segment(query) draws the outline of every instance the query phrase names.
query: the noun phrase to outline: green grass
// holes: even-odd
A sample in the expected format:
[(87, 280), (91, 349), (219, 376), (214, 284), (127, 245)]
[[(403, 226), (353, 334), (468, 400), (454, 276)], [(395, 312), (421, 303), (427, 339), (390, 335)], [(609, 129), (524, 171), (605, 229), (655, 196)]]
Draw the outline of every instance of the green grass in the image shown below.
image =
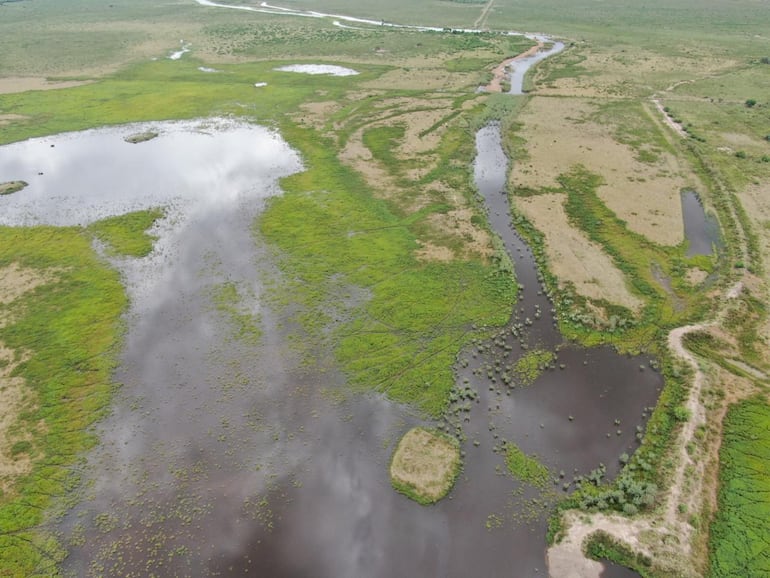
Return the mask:
[(555, 354), (550, 351), (540, 349), (536, 349), (528, 352), (520, 357), (514, 365), (512, 369), (516, 379), (516, 383), (522, 385), (531, 385), (541, 374), (555, 359)]
[(505, 461), (508, 469), (514, 478), (531, 485), (539, 488), (544, 489), (551, 484), (551, 475), (547, 467), (542, 464), (535, 458), (527, 455), (517, 446), (511, 442), (507, 442), (505, 452)]
[(44, 513), (55, 497), (64, 495), (76, 482), (75, 465), (83, 453), (97, 441), (88, 428), (103, 415), (109, 403), (113, 387), (111, 375), (122, 329), (119, 319), (126, 306), (126, 298), (118, 274), (96, 258), (91, 248), (91, 236), (80, 228), (4, 228), (0, 229), (0, 268), (13, 263), (39, 270), (55, 269), (55, 280), (30, 292), (13, 305), (18, 318), (0, 330), (0, 340), (8, 347), (30, 355), (14, 371), (35, 393), (38, 402), (35, 408), (21, 416), (22, 428), (34, 436), (29, 444), (36, 457), (32, 471), (17, 481), (13, 491), (0, 498), (0, 568), (9, 576), (51, 576), (63, 553), (55, 539), (39, 529), (45, 519)]
[(710, 566), (709, 575), (714, 578), (733, 576), (765, 576), (770, 574), (770, 546), (767, 539), (770, 534), (770, 407), (766, 399), (758, 397), (737, 403), (730, 408), (724, 422), (723, 440), (720, 452), (720, 484), (718, 508), (710, 533)]
[(259, 231), (282, 252), (278, 255), (286, 281), (283, 298), (304, 308), (305, 329), (318, 333), (333, 321), (330, 306), (355, 290), (363, 290), (370, 297), (339, 314), (345, 321), (334, 330), (332, 344), (353, 385), (384, 391), (397, 400), (411, 403), (437, 417), (446, 408), (453, 381), (451, 366), (457, 352), (471, 338), (473, 324), (499, 325), (507, 321), (509, 304), (514, 294), (512, 278), (494, 266), (475, 261), (457, 261), (449, 263), (421, 263), (415, 258), (417, 224), (411, 215), (400, 216), (390, 204), (377, 198), (358, 174), (340, 163), (328, 142), (310, 130), (284, 125), (283, 134), (301, 150), (307, 170), (282, 180), (284, 195), (272, 199), (259, 221)]
[(96, 237), (107, 245), (107, 253), (113, 255), (135, 257), (143, 257), (149, 254), (157, 237), (145, 233), (156, 221), (165, 215), (162, 209), (151, 209), (105, 219), (92, 224), (88, 228)]

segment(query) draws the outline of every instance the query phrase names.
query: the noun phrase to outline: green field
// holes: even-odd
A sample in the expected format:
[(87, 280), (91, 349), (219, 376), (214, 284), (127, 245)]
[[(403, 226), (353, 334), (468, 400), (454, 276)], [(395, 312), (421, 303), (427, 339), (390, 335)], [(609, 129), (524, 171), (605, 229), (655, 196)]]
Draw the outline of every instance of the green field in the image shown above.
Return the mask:
[(717, 578), (732, 576), (764, 576), (770, 574), (770, 547), (767, 542), (770, 531), (770, 446), (767, 442), (770, 437), (770, 406), (764, 397), (742, 401), (730, 409), (724, 424), (725, 428), (720, 456), (722, 467), (720, 475), (721, 484), (717, 514), (711, 530), (710, 576)]

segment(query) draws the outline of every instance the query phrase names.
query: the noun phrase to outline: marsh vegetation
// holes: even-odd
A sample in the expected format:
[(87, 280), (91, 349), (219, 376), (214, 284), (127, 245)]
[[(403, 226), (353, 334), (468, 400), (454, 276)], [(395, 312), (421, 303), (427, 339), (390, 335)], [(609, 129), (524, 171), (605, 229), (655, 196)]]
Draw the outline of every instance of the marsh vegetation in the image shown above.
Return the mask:
[[(146, 573), (370, 575), (413, 574), (416, 567), (440, 575), (494, 574), (516, 562), (523, 572), (542, 573), (546, 518), (553, 518), (549, 538), (562, 538), (570, 570), (586, 562), (579, 540), (598, 528), (585, 551), (655, 575), (761, 574), (766, 527), (748, 512), (746, 497), (762, 491), (761, 473), (768, 433), (761, 427), (768, 371), (765, 273), (770, 265), (768, 107), (762, 97), (770, 83), (767, 13), (750, 0), (579, 5), (572, 2), (445, 2), (439, 14), (429, 2), (294, 1), (287, 11), (231, 0), (237, 11), (191, 1), (171, 6), (145, 0), (120, 5), (40, 0), (3, 3), (0, 27), (0, 175), (3, 290), (0, 296), (0, 369), (6, 413), (1, 420), (0, 566), (17, 575), (51, 575), (59, 568), (80, 575)], [(534, 46), (535, 40), (496, 32), (521, 27), (566, 37), (564, 51), (543, 61), (524, 80), (527, 95), (480, 94), (497, 64)], [(427, 494), (402, 474), (396, 488), (431, 503), (447, 490), (439, 481), (457, 477), (451, 498), (424, 509), (391, 490), (387, 463), (416, 472), (394, 440), (412, 440), (423, 425), (417, 463), (440, 445), (446, 462), (429, 467), (437, 485)], [(99, 153), (117, 145), (132, 175), (81, 178), (108, 164)], [(289, 74), (281, 67), (336, 66), (359, 73), (347, 76)], [(99, 145), (69, 157), (87, 138), (54, 134), (111, 126), (89, 133)], [(269, 125), (264, 146), (220, 135), (260, 131)], [(182, 200), (179, 181), (163, 175), (185, 176), (204, 192)], [(490, 120), (496, 127), (500, 150), (482, 152)], [(192, 151), (199, 141), (219, 142), (224, 155)], [(693, 197), (710, 222), (688, 225)], [(474, 560), (441, 544), (471, 544)], [(236, 168), (266, 162), (268, 176)], [(256, 161), (247, 151), (270, 149), (275, 155)], [(108, 194), (134, 183), (126, 199)], [(318, 10), (360, 20), (323, 18)], [(487, 153), (489, 170), (472, 163)], [(85, 194), (95, 182), (105, 196)], [(151, 156), (166, 163), (153, 173)]]

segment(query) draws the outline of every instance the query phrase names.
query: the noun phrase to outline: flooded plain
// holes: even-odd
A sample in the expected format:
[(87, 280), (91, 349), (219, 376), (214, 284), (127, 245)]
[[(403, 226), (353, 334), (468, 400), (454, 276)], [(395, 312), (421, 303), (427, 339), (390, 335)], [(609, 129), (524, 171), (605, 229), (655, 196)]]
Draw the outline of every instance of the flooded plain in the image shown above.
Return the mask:
[[(115, 378), (120, 383), (111, 414), (97, 428), (102, 443), (87, 456), (79, 503), (56, 527), (70, 552), (64, 567), (70, 575), (174, 576), (243, 575), (340, 577), (545, 575), (545, 525), (553, 502), (573, 476), (605, 464), (610, 477), (618, 471), (618, 455), (634, 450), (636, 426), (644, 427), (643, 408), (654, 405), (663, 380), (656, 372), (638, 370), (646, 360), (621, 357), (608, 348), (584, 350), (562, 344), (530, 252), (512, 228), (504, 188), (507, 165), (496, 126), (485, 127), (477, 136), (476, 178), (492, 223), (512, 256), (523, 291), (512, 309), (512, 320), (495, 341), (479, 342), (458, 356), (457, 387), (471, 386), (478, 394), (461, 425), (465, 467), (449, 497), (433, 507), (421, 507), (391, 489), (387, 465), (398, 438), (413, 425), (425, 422), (412, 410), (377, 395), (351, 395), (330, 351), (314, 350), (315, 364), (308, 367), (294, 344), (299, 331), (265, 302), (265, 280), (275, 276), (268, 249), (253, 238), (252, 225), (267, 197), (280, 193), (276, 179), (302, 169), (300, 159), (276, 133), (254, 126), (217, 119), (202, 122), (158, 123), (95, 130), (27, 141), (2, 148), (0, 175), (30, 182), (28, 189), (0, 200), (0, 222), (10, 225), (85, 224), (107, 216), (153, 206), (167, 206), (168, 216), (155, 227), (160, 239), (148, 258), (115, 260), (131, 295), (125, 343)], [(535, 346), (556, 352), (556, 365), (527, 386), (509, 388), (488, 378), (487, 366), (510, 362)], [(516, 482), (506, 471), (501, 446), (504, 438), (545, 463), (558, 482), (545, 491)], [(237, 288), (240, 309), (259, 321), (262, 331), (257, 343), (240, 339), (213, 298), (224, 283)], [(150, 129), (160, 136), (134, 145), (122, 137)], [(531, 323), (515, 337), (512, 332), (529, 316)]]

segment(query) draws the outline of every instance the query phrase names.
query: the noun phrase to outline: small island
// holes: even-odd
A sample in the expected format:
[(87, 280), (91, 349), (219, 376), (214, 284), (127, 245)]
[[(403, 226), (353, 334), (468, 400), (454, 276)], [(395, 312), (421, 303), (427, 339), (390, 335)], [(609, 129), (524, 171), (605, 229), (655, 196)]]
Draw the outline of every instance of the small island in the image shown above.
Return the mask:
[(16, 181), (12, 181), (0, 183), (0, 195), (9, 195), (20, 191), (29, 185), (26, 181), (18, 180)]
[(430, 430), (420, 427), (415, 427), (407, 432), (400, 441), (393, 455), (390, 467), (390, 475), (393, 488), (421, 504), (426, 505), (432, 504), (443, 498), (451, 489), (460, 470), (461, 464), (459, 444), (456, 439), (437, 430)]
[(159, 136), (158, 132), (149, 131), (138, 133), (124, 137), (125, 142), (133, 144), (137, 144), (143, 142), (151, 140)]

